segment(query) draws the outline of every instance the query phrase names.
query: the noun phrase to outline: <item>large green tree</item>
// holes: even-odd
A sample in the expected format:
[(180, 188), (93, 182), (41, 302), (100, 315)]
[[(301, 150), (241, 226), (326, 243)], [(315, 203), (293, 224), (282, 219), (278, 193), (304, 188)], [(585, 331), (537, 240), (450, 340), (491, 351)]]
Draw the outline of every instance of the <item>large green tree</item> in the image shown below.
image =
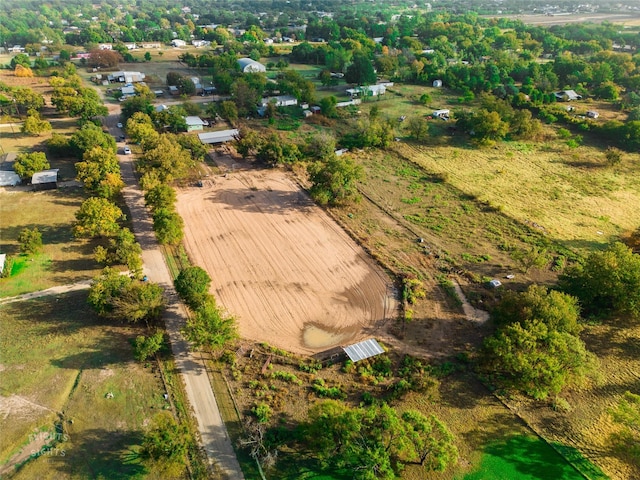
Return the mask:
[(158, 320), (164, 310), (165, 304), (162, 288), (155, 283), (133, 279), (111, 268), (107, 267), (100, 276), (93, 280), (88, 297), (88, 302), (100, 316), (117, 320), (136, 323), (143, 321), (147, 324)]
[(138, 276), (142, 270), (142, 250), (133, 233), (127, 228), (121, 228), (113, 238), (110, 238), (106, 247), (100, 245), (94, 249), (94, 254), (97, 262), (108, 265), (119, 264), (126, 265), (131, 273)]
[(384, 403), (366, 408), (350, 408), (343, 404), (335, 401), (326, 401), (315, 405), (310, 409), (307, 422), (303, 427), (303, 437), (307, 444), (313, 447), (313, 452), (323, 468), (332, 471), (348, 471), (356, 479), (395, 479), (403, 464), (412, 462), (419, 463), (429, 470), (443, 470), (458, 459), (453, 437), (443, 423), (433, 416), (426, 417), (415, 411), (409, 411), (400, 416), (395, 409)]
[(566, 386), (583, 386), (588, 378), (595, 375), (597, 367), (597, 358), (587, 350), (584, 343), (577, 337), (566, 332), (555, 330), (542, 321), (534, 320), (523, 326), (518, 322), (509, 324), (502, 328), (494, 335), (484, 341), (483, 369), (494, 382), (501, 386), (521, 391), (538, 399), (543, 399), (551, 395), (557, 395)]
[(534, 321), (541, 321), (554, 330), (577, 335), (583, 330), (580, 322), (580, 310), (577, 298), (567, 294), (537, 285), (531, 285), (525, 292), (508, 291), (492, 311), (491, 317), (498, 326), (502, 326), (517, 322), (524, 326)]
[(17, 155), (16, 160), (13, 167), (16, 174), (17, 174), (22, 178), (30, 178), (34, 173), (51, 168), (44, 152), (32, 152), (30, 153), (22, 153)]
[(356, 162), (347, 155), (337, 156), (333, 154), (327, 157), (325, 161), (319, 161), (315, 162), (308, 167), (310, 178), (312, 185), (309, 191), (315, 200), (324, 205), (329, 204), (339, 204), (357, 198), (358, 194), (357, 185), (357, 181), (361, 179), (363, 175), (363, 170), (361, 166), (355, 163)]
[(174, 136), (164, 134), (159, 137), (156, 145), (152, 148), (146, 151), (139, 164), (138, 168), (144, 173), (152, 170), (156, 172), (161, 182), (166, 183), (182, 178), (187, 174), (189, 167), (193, 164), (189, 151), (185, 150), (177, 141)]
[(92, 237), (111, 236), (116, 234), (120, 228), (118, 221), (123, 218), (123, 212), (117, 205), (104, 198), (94, 197), (90, 197), (82, 203), (81, 207), (76, 213), (77, 222), (73, 229), (75, 237)]
[(94, 147), (98, 146), (105, 150), (110, 150), (115, 153), (117, 150), (115, 138), (102, 130), (102, 128), (90, 122), (84, 124), (84, 125), (72, 135), (69, 141), (69, 145), (78, 158), (82, 159), (84, 152)]
[(221, 348), (236, 339), (238, 335), (235, 319), (227, 314), (217, 306), (213, 297), (208, 295), (207, 300), (199, 306), (192, 317), (188, 319), (183, 331), (186, 338), (190, 342), (197, 348), (204, 347), (210, 349)]
[(566, 273), (560, 280), (561, 287), (567, 292), (578, 297), (582, 305), (588, 313), (597, 314), (607, 311), (628, 316), (635, 319), (640, 318), (640, 255), (636, 254), (628, 247), (621, 243), (615, 243), (605, 251), (594, 252), (582, 264), (578, 264), (568, 269)]
[(181, 297), (191, 309), (196, 310), (204, 304), (209, 297), (209, 290), (211, 282), (211, 278), (205, 270), (197, 266), (191, 266), (181, 270), (174, 282), (176, 290)]
[(156, 210), (153, 214), (153, 226), (159, 243), (165, 245), (177, 245), (182, 239), (184, 235), (183, 228), (183, 221), (179, 214), (172, 210), (163, 208)]
[(356, 54), (353, 56), (352, 63), (347, 68), (345, 74), (345, 80), (349, 83), (359, 85), (371, 85), (376, 83), (377, 77), (372, 63), (368, 56), (361, 54)]
[(95, 146), (83, 153), (83, 161), (75, 163), (78, 179), (84, 183), (86, 189), (105, 198), (112, 198), (125, 186), (120, 176), (120, 168), (116, 154), (110, 149), (105, 149), (100, 146)]
[(426, 416), (415, 410), (409, 410), (402, 413), (402, 418), (405, 423), (406, 434), (410, 449), (409, 458), (423, 466), (428, 470), (443, 471), (450, 465), (455, 464), (458, 458), (458, 451), (455, 445), (453, 436), (445, 425), (433, 415)]

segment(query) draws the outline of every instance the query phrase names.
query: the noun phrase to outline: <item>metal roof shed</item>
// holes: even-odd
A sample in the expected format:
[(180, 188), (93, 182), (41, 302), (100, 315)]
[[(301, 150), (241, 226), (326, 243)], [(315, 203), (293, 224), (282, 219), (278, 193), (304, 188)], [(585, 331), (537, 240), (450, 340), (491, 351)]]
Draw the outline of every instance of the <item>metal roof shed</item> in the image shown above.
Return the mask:
[(347, 355), (354, 363), (386, 352), (384, 350), (375, 339), (369, 339), (363, 341), (343, 348), (343, 349)]
[(31, 182), (35, 189), (38, 190), (54, 189), (57, 188), (57, 177), (59, 169), (52, 169), (48, 170), (44, 170), (33, 174)]
[(198, 134), (200, 141), (204, 144), (212, 144), (223, 143), (228, 141), (235, 140), (239, 134), (239, 131), (236, 129), (226, 129), (228, 130), (217, 131)]
[(19, 176), (15, 172), (11, 171), (0, 171), (0, 186), (15, 186), (20, 184), (21, 180)]

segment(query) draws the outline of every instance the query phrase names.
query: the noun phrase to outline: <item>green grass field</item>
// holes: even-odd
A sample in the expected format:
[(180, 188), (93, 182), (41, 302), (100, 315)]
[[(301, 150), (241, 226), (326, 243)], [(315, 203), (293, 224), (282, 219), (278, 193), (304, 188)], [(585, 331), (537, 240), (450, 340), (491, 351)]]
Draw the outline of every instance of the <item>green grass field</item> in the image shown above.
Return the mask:
[[(51, 432), (57, 422), (67, 438), (48, 454), (26, 464), (14, 478), (134, 478), (144, 471), (139, 464), (123, 465), (123, 457), (130, 447), (139, 443), (144, 427), (153, 413), (168, 406), (162, 396), (164, 389), (160, 380), (152, 371), (134, 362), (130, 339), (141, 332), (126, 325), (113, 325), (95, 315), (86, 305), (86, 291), (7, 305), (0, 310), (0, 362), (3, 368), (0, 374), (0, 392), (8, 415), (3, 422), (2, 447), (0, 451), (0, 461), (2, 465), (27, 442), (34, 429)], [(114, 398), (107, 398), (107, 393), (112, 393)]]
[(456, 477), (460, 480), (502, 480), (507, 479), (530, 480), (550, 479), (557, 480), (582, 480), (584, 477), (570, 465), (549, 446), (543, 441), (535, 437), (525, 436), (517, 436), (504, 441), (498, 441), (489, 445), (485, 449), (477, 470), (462, 477)]
[(72, 233), (72, 225), (75, 220), (75, 212), (86, 197), (82, 189), (72, 188), (40, 192), (18, 191), (7, 190), (0, 192), (0, 218), (2, 218), (2, 230), (0, 238), (0, 252), (18, 256), (19, 252), (17, 240), (21, 229), (37, 227), (42, 234), (43, 242), (43, 253), (28, 258), (18, 257), (11, 277), (0, 279), (0, 297), (7, 297), (92, 278), (100, 272), (100, 267), (93, 259), (94, 243), (86, 240), (76, 240)]

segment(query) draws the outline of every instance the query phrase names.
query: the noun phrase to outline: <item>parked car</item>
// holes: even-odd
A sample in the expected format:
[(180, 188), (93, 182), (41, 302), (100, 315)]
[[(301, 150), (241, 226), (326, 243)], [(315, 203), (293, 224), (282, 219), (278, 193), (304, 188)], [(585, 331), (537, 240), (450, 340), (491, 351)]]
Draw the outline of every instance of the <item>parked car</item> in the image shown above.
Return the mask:
[(119, 122), (117, 124), (117, 128), (123, 128), (123, 124)]
[(124, 154), (128, 155), (131, 154), (131, 149), (127, 146), (125, 146), (124, 149)]

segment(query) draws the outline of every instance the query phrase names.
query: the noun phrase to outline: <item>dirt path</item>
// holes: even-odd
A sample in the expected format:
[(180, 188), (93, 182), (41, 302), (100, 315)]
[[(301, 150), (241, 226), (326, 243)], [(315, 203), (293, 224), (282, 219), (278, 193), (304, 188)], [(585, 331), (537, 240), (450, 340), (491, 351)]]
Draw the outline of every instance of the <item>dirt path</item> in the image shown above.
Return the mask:
[(464, 313), (468, 321), (484, 324), (489, 318), (489, 313), (483, 310), (477, 309), (472, 306), (468, 301), (461, 288), (457, 280), (453, 279), (452, 282), (457, 295), (461, 302)]
[(11, 297), (0, 298), (0, 305), (12, 303), (34, 299), (46, 296), (64, 294), (80, 290), (89, 289), (91, 285), (91, 279), (70, 284), (52, 287), (47, 289)]
[[(233, 480), (245, 479), (232, 447), (231, 441), (221, 417), (205, 366), (197, 357), (191, 354), (187, 343), (181, 335), (180, 330), (185, 322), (187, 314), (173, 287), (172, 278), (154, 234), (150, 217), (144, 203), (143, 194), (139, 187), (133, 171), (133, 157), (129, 155), (119, 155), (122, 177), (126, 186), (122, 194), (130, 210), (134, 233), (143, 250), (144, 272), (150, 280), (162, 286), (166, 292), (167, 308), (164, 318), (166, 327), (175, 361), (184, 383), (186, 393), (197, 421), (201, 440), (207, 454), (210, 464), (215, 466), (226, 479)], [(114, 135), (120, 135), (120, 130), (115, 126), (118, 120), (117, 114), (112, 114), (103, 121)]]

